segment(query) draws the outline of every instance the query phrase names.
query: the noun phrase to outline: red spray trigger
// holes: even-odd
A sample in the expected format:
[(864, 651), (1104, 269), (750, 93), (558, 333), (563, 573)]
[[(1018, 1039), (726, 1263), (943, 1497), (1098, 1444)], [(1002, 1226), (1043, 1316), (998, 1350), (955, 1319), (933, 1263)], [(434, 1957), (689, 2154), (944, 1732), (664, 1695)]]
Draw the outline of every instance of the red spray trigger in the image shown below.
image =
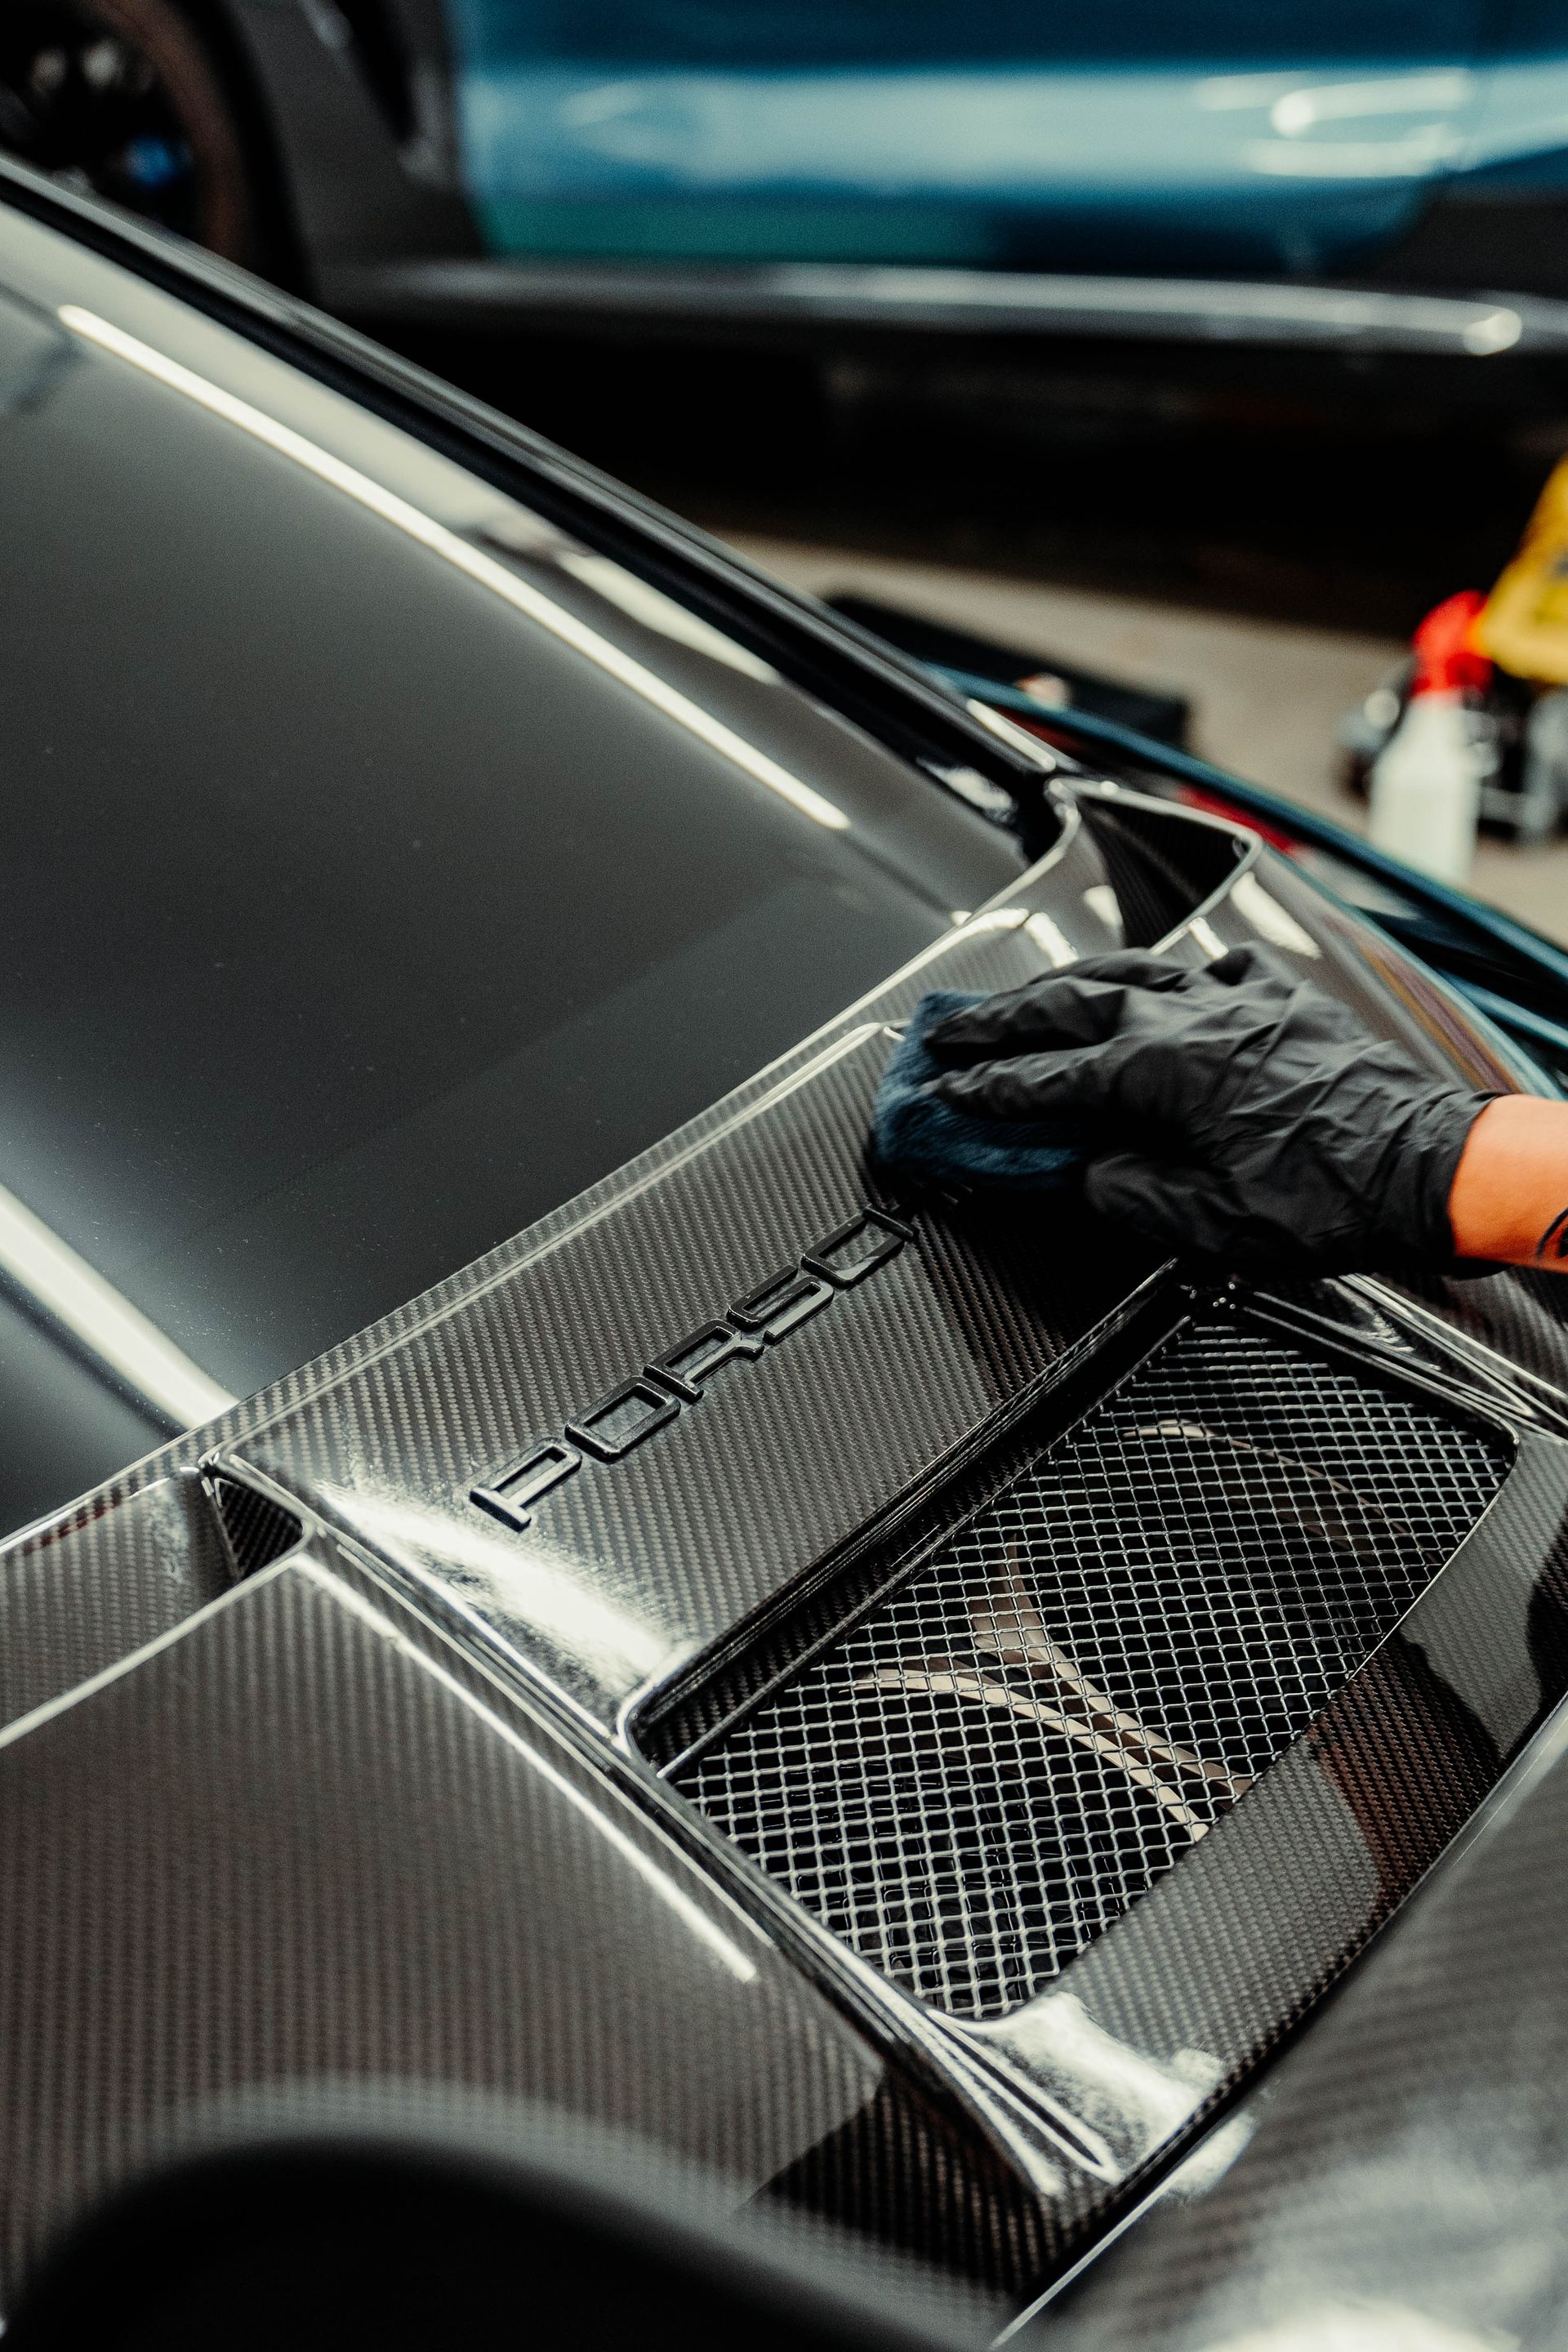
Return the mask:
[(1468, 641), (1473, 624), (1488, 600), (1474, 590), (1457, 593), (1439, 604), (1418, 624), (1412, 639), (1415, 665), (1411, 691), (1414, 696), (1435, 692), (1481, 691), (1489, 685), (1494, 666), (1489, 656), (1474, 649)]

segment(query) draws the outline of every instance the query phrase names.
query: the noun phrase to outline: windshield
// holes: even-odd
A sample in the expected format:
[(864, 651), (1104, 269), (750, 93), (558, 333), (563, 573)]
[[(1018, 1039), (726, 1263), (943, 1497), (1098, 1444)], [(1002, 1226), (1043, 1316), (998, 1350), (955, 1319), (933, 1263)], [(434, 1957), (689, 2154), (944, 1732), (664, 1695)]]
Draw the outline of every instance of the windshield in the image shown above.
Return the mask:
[[(0, 907), (5, 1011), (0, 1051), (0, 1404), (8, 1430), (3, 1524), (57, 1505), (155, 1443), (205, 1395), (245, 1394), (407, 1300), (661, 1137), (811, 1031), (1018, 872), (1017, 845), (712, 629), (458, 467), (54, 234), (0, 212), (0, 733), (6, 779)], [(98, 1327), (119, 1302), (169, 1347), (168, 1363), (106, 1349)], [(74, 1267), (91, 1280), (68, 1347), (60, 1307)]]

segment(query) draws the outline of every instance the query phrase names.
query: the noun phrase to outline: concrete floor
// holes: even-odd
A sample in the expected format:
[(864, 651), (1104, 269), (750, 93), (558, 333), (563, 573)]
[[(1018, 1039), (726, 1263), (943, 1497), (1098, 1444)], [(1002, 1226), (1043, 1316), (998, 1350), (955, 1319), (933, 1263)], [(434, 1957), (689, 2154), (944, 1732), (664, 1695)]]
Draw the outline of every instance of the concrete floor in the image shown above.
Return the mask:
[[(1193, 703), (1193, 749), (1221, 764), (1361, 831), (1365, 810), (1333, 783), (1334, 737), (1342, 713), (1375, 686), (1403, 650), (1396, 639), (1218, 614), (1085, 588), (1055, 586), (973, 571), (733, 533), (732, 543), (752, 561), (795, 587), (818, 594), (854, 590), (1021, 646), (1038, 646), (1043, 668), (1053, 656), (1136, 684), (1182, 692)], [(1568, 839), (1529, 851), (1483, 839), (1471, 882), (1479, 895), (1568, 944)]]

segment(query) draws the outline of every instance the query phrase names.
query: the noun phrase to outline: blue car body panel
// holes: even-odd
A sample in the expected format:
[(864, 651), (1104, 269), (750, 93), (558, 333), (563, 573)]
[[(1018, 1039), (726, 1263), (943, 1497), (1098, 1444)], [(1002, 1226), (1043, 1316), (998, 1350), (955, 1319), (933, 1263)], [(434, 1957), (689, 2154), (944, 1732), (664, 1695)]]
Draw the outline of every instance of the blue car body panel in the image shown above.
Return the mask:
[(1568, 144), (1568, 4), (1527, 0), (1500, 17), (1481, 0), (1330, 0), (1316, 8), (1233, 0), (1107, 0), (1094, 12), (1002, 0), (447, 0), (463, 170), (483, 238), (496, 254), (695, 258), (922, 261), (983, 267), (1322, 271), (1351, 263), (1406, 229), (1434, 189), (1460, 178), (1555, 188)]

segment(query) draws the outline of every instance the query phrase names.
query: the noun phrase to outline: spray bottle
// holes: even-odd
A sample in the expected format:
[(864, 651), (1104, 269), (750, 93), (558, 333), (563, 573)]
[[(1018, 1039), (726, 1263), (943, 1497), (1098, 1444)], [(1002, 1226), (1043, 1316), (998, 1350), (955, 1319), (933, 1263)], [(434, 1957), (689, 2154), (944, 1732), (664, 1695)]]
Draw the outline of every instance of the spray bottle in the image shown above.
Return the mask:
[(1467, 881), (1472, 862), (1479, 814), (1482, 752), (1467, 698), (1482, 692), (1490, 679), (1492, 663), (1468, 644), (1472, 625), (1486, 600), (1471, 590), (1451, 596), (1427, 614), (1414, 635), (1415, 669), (1406, 709), (1373, 766), (1371, 779), (1369, 835), (1373, 844), (1436, 878), (1459, 885)]

